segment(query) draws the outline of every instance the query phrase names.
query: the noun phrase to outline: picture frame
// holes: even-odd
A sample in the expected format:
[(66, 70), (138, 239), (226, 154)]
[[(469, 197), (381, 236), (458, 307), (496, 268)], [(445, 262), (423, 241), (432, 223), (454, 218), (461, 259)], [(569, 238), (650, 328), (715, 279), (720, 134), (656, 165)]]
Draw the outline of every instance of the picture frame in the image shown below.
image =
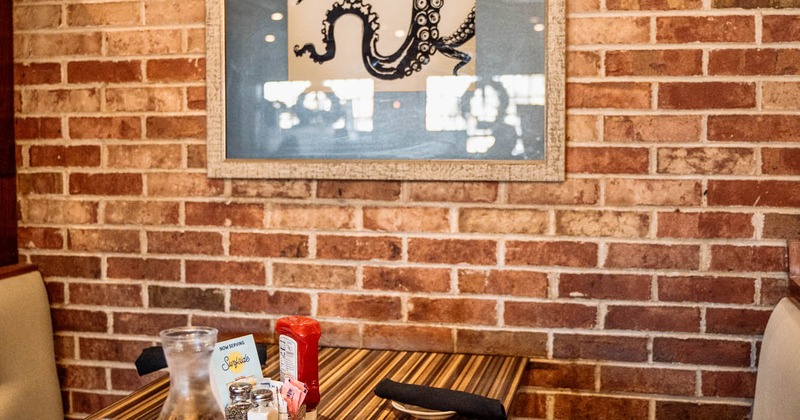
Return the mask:
[[(206, 0), (207, 151), (208, 176), (214, 178), (489, 181), (560, 181), (564, 179), (565, 108), (565, 0), (260, 0)], [(509, 27), (521, 28), (519, 32), (506, 37)], [(319, 65), (313, 53), (330, 61)]]

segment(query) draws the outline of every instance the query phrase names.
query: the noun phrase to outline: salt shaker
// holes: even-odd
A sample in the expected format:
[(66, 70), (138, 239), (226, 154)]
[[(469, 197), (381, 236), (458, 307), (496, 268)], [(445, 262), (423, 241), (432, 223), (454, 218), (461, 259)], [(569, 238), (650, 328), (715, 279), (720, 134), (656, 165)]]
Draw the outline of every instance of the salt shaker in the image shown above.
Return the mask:
[(235, 382), (229, 386), (230, 403), (226, 406), (225, 415), (226, 420), (247, 420), (248, 412), (253, 406), (252, 402), (250, 400), (250, 394), (252, 389), (252, 385), (246, 382)]
[(257, 388), (252, 392), (251, 399), (253, 406), (247, 413), (247, 420), (279, 420), (279, 412), (273, 401), (273, 393), (270, 389), (264, 388)]

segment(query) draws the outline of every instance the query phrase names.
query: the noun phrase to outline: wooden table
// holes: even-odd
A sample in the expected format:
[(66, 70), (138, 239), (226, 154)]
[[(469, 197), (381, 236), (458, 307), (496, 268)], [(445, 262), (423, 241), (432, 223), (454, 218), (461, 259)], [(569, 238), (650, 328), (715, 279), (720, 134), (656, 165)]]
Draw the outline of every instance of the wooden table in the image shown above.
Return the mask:
[[(526, 365), (527, 358), (515, 356), (495, 356), (399, 351), (335, 348), (321, 348), (319, 356), (321, 401), (317, 409), (317, 418), (325, 420), (368, 419), (404, 419), (409, 417), (392, 408), (390, 402), (373, 395), (373, 389), (381, 379), (388, 378), (396, 381), (471, 392), (500, 400), (508, 411)], [(87, 418), (92, 419), (156, 419), (167, 395), (169, 384), (168, 376), (151, 383)], [(265, 376), (278, 378), (278, 359), (276, 346), (269, 346)]]

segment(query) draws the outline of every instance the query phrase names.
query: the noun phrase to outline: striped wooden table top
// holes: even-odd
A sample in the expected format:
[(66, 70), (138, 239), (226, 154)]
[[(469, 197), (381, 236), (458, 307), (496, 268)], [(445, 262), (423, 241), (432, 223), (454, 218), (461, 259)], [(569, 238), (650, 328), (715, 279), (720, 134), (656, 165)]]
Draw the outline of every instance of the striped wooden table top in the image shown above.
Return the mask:
[[(496, 356), (340, 348), (321, 348), (319, 356), (321, 401), (317, 409), (317, 418), (323, 420), (359, 419), (404, 419), (409, 417), (392, 408), (390, 402), (374, 395), (372, 391), (379, 381), (385, 378), (400, 382), (452, 389), (479, 394), (500, 400), (508, 411), (521, 378), (527, 362), (527, 358), (514, 356)], [(92, 419), (156, 419), (167, 395), (169, 384), (167, 376), (148, 385), (87, 418)], [(277, 346), (269, 346), (265, 376), (278, 378)]]

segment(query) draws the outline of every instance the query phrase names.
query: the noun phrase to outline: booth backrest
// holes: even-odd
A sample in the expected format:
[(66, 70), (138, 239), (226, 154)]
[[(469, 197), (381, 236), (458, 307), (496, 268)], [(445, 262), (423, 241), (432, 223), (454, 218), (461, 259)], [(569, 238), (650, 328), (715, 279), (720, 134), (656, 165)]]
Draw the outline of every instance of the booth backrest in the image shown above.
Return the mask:
[(33, 267), (12, 266), (0, 269), (0, 419), (29, 419), (44, 420), (64, 418), (60, 388), (56, 368), (53, 335), (48, 298), (41, 274)]

